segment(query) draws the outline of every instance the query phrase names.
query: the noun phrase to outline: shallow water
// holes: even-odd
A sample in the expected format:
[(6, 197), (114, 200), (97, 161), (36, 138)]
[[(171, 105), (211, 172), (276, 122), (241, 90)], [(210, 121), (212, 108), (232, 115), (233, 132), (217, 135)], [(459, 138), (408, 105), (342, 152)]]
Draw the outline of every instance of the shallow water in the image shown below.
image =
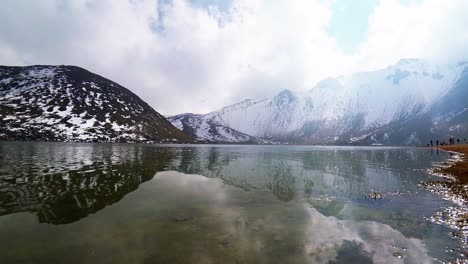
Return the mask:
[(172, 145), (35, 143), (4, 142), (0, 144), (0, 244), (0, 263), (373, 263), (425, 263), (463, 259), (465, 250), (459, 240), (452, 237), (450, 227), (429, 222), (427, 218), (452, 204), (419, 187), (418, 183), (434, 178), (426, 172), (433, 164), (449, 158), (446, 153), (435, 150), (408, 148), (361, 147), (261, 146), (194, 146)]

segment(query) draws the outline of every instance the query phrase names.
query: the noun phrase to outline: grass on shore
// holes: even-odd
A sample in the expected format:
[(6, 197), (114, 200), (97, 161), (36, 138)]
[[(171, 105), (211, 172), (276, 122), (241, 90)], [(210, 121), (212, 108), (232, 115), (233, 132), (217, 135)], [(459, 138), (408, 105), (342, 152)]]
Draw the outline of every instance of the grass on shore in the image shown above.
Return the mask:
[(439, 146), (438, 148), (449, 151), (452, 151), (464, 154), (463, 159), (461, 162), (457, 162), (457, 163), (450, 167), (441, 169), (441, 172), (444, 173), (449, 174), (454, 176), (460, 184), (468, 184), (468, 144), (465, 144), (461, 145), (455, 145)]

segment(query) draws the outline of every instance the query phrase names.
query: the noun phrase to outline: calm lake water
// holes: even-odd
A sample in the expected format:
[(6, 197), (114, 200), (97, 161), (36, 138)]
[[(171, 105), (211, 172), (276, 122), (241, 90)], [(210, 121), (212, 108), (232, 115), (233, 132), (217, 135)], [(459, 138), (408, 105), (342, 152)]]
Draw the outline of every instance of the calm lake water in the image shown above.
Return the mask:
[(446, 153), (428, 149), (367, 147), (261, 146), (247, 146), (102, 144), (32, 143), (2, 142), (0, 148), (0, 263), (426, 263), (463, 258), (460, 240), (452, 237), (449, 227), (432, 223), (425, 218), (452, 204), (417, 186), (421, 182), (433, 177), (426, 172), (433, 164), (449, 158)]

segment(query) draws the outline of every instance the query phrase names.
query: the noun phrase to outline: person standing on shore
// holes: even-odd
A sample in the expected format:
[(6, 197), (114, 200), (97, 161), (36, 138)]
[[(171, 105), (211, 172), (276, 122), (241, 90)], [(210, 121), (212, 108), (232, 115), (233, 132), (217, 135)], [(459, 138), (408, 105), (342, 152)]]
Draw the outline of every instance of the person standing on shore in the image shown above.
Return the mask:
[(460, 144), (460, 140), (461, 139), (457, 138), (457, 144)]
[(436, 140), (436, 146), (439, 146), (439, 140)]
[(431, 147), (433, 147), (433, 140), (431, 138), (430, 143)]

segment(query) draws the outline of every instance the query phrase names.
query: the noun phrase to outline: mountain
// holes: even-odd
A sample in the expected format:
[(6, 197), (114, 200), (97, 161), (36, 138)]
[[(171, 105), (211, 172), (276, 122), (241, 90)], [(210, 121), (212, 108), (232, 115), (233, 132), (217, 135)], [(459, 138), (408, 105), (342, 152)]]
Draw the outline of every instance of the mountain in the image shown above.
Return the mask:
[(436, 65), (420, 59), (402, 59), (396, 64), (380, 70), (327, 79), (321, 81), (309, 91), (299, 93), (288, 90), (284, 90), (272, 98), (261, 100), (247, 100), (208, 114), (196, 116), (197, 127), (183, 121), (185, 116), (179, 114), (177, 127), (185, 126), (185, 130), (197, 130), (207, 120), (254, 137), (273, 141), (294, 143), (329, 144), (383, 144), (416, 145), (425, 144), (431, 139), (445, 139), (449, 136), (461, 137), (468, 132), (467, 116), (468, 100), (467, 62), (454, 65)]
[(187, 142), (192, 140), (173, 126), (165, 118), (137, 96), (125, 88), (116, 83), (81, 68), (73, 66), (38, 66), (16, 67), (0, 66), (0, 140), (70, 141), (77, 142)]
[(444, 95), (440, 97), (421, 114), (399, 123), (393, 122), (373, 132), (372, 135), (373, 141), (394, 142), (403, 139), (405, 144), (412, 145), (421, 145), (426, 144), (431, 140), (438, 140), (448, 142), (448, 138), (451, 136), (464, 142), (468, 137), (468, 68), (468, 64), (462, 64), (463, 68), (461, 73), (451, 86), (451, 87)]
[(224, 125), (209, 115), (183, 114), (170, 117), (168, 119), (176, 128), (200, 142), (211, 143), (242, 143), (261, 144), (268, 143), (268, 141), (257, 138), (238, 131)]

